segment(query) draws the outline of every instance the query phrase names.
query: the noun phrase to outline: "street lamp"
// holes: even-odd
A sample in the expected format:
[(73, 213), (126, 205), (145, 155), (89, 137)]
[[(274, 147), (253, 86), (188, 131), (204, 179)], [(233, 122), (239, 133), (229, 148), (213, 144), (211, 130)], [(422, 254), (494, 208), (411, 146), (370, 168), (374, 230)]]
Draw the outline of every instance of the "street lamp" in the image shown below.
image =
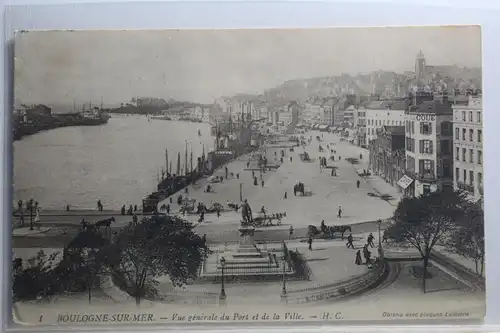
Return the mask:
[(30, 230), (33, 230), (33, 216), (34, 200), (31, 198), (28, 202), (28, 208), (30, 212)]
[(286, 269), (286, 258), (284, 254), (282, 257), (282, 262), (283, 270), (282, 275), (283, 273), (282, 279), (281, 301), (286, 301), (287, 294), (286, 285), (286, 275), (285, 277)]
[(382, 221), (380, 218), (378, 221), (377, 219), (378, 225), (378, 235), (379, 233), (378, 242), (378, 249), (380, 261), (384, 259), (384, 255), (381, 240), (381, 227)]
[(220, 301), (225, 301), (226, 297), (226, 295), (224, 285), (224, 269), (226, 262), (226, 261), (224, 257), (223, 256), (220, 260), (221, 270), (221, 290), (219, 298)]

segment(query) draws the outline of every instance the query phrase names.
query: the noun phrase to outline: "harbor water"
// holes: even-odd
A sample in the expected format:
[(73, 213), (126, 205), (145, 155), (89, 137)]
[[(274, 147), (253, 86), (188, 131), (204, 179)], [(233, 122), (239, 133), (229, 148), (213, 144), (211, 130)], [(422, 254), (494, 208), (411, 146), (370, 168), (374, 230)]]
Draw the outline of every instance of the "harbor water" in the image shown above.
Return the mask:
[(190, 155), (192, 150), (194, 168), (204, 148), (206, 153), (215, 146), (209, 124), (171, 121), (150, 119), (144, 116), (126, 115), (113, 115), (108, 124), (99, 126), (69, 127), (56, 129), (25, 137), (21, 140), (14, 142), (14, 201), (34, 199), (45, 209), (64, 209), (68, 203), (74, 209), (95, 209), (97, 200), (101, 200), (105, 209), (119, 209), (123, 204), (141, 206), (143, 197), (156, 190), (158, 174), (166, 167), (165, 149), (168, 149), (168, 156), (172, 166), (172, 172), (176, 173), (177, 161), (177, 153), (181, 154), (181, 167), (184, 171), (186, 145), (188, 153), (188, 167), (190, 163)]

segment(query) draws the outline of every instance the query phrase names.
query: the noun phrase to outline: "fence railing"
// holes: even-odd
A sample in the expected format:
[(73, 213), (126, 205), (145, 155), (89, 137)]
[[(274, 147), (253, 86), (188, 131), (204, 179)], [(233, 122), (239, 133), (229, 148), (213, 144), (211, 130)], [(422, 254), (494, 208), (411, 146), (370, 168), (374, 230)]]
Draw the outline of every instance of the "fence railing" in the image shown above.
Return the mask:
[(374, 269), (360, 276), (341, 282), (333, 284), (318, 285), (313, 287), (296, 290), (289, 290), (287, 296), (287, 302), (292, 303), (305, 303), (323, 300), (325, 299), (347, 295), (351, 293), (359, 291), (373, 284), (378, 283), (386, 272), (388, 265), (385, 263), (377, 264)]

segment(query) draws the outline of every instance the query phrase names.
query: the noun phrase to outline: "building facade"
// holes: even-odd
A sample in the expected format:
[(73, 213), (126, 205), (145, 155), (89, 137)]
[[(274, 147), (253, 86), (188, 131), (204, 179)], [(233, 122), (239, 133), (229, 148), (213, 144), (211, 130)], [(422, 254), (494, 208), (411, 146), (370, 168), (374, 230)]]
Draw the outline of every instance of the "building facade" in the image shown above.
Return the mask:
[[(369, 160), (370, 170), (375, 174), (379, 176), (392, 186), (396, 186), (397, 182), (405, 175), (405, 126), (388, 126), (386, 125), (377, 130), (377, 137), (369, 143)], [(403, 193), (404, 189), (399, 187), (398, 189)]]
[(474, 96), (470, 95), (468, 105), (453, 105), (453, 127), (454, 135), (453, 139), (454, 157), (454, 177), (453, 179), (455, 188), (464, 190), (470, 193), (471, 197), (475, 200), (481, 199), (483, 195), (483, 151), (482, 144), (483, 140), (482, 111), (482, 100), (481, 96)]
[[(444, 187), (451, 187), (453, 183), (453, 127), (452, 123), (453, 117), (453, 110), (446, 97), (438, 98), (432, 95), (433, 100), (416, 99), (405, 114), (406, 175), (411, 179), (410, 184), (405, 183), (410, 189), (414, 196), (424, 195), (435, 191)], [(423, 96), (427, 98), (431, 96)]]
[(366, 107), (366, 138), (367, 144), (377, 136), (377, 130), (383, 126), (404, 126), (406, 103), (404, 100), (398, 100), (394, 101), (374, 101), (369, 103)]

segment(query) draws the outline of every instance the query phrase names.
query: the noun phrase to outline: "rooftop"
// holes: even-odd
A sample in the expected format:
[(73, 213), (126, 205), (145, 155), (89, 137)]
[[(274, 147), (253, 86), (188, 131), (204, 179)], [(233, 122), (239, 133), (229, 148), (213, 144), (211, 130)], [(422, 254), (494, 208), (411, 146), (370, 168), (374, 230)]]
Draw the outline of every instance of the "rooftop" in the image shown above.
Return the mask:
[(439, 101), (423, 101), (421, 104), (415, 105), (410, 106), (409, 111), (411, 113), (432, 113), (437, 115), (441, 115), (452, 114), (453, 110), (449, 103), (443, 103)]

